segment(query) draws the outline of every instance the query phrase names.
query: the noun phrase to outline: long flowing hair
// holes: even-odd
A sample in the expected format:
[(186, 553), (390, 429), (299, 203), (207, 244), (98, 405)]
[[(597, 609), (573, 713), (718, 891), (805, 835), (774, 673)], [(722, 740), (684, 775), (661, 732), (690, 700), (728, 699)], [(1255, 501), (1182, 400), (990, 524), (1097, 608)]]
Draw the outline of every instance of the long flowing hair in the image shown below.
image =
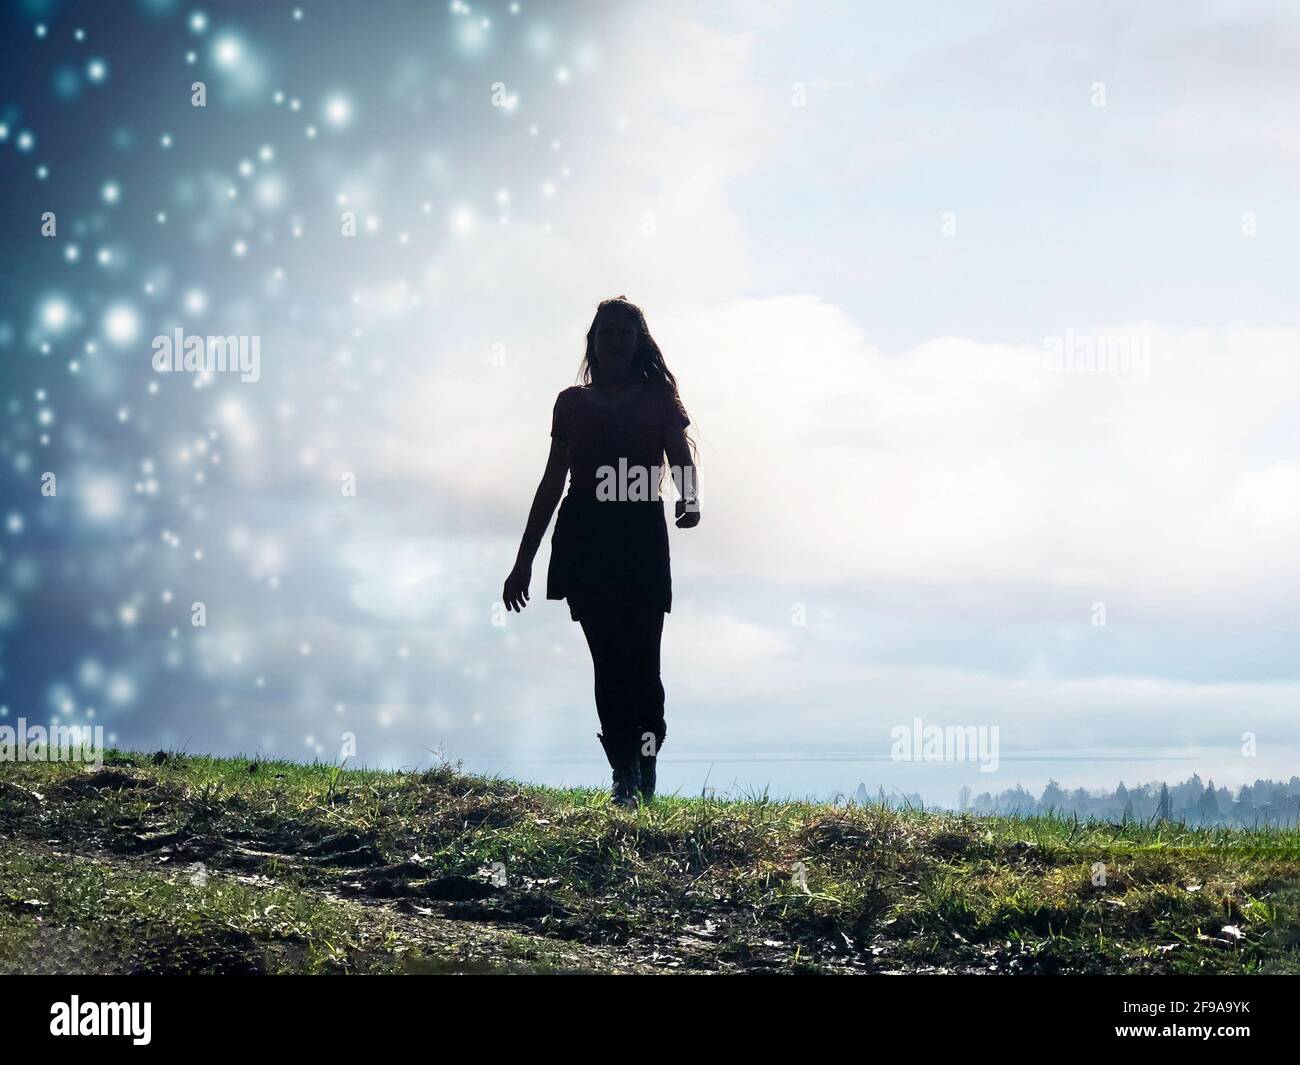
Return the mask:
[[(601, 371), (596, 352), (596, 331), (602, 316), (616, 313), (630, 316), (638, 332), (638, 342), (632, 364), (632, 372), (665, 392), (684, 415), (689, 418), (681, 398), (676, 378), (666, 364), (660, 348), (650, 333), (643, 310), (625, 297), (621, 295), (600, 301), (586, 337), (585, 353), (579, 369), (579, 380), (584, 385), (601, 383)], [(688, 432), (687, 438), (693, 458), (698, 462), (698, 451), (693, 435)]]

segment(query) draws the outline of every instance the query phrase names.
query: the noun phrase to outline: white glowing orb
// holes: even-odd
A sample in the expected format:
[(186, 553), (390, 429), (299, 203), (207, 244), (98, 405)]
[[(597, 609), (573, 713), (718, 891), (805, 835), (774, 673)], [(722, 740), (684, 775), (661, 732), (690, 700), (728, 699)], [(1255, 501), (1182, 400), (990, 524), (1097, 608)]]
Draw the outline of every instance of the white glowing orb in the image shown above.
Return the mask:
[(213, 47), (213, 53), (214, 59), (218, 66), (226, 70), (231, 70), (238, 66), (243, 58), (244, 52), (242, 43), (237, 37), (227, 34), (217, 39)]
[(255, 192), (256, 201), (263, 209), (272, 210), (278, 208), (283, 204), (285, 197), (283, 182), (276, 175), (266, 175), (257, 184)]
[(135, 685), (129, 677), (123, 674), (117, 674), (109, 682), (107, 692), (110, 701), (117, 704), (123, 704), (131, 702), (134, 698), (136, 693)]
[(452, 232), (462, 235), (472, 232), (476, 224), (476, 217), (472, 208), (466, 205), (460, 205), (453, 210), (449, 219), (449, 224)]
[(326, 124), (337, 129), (345, 128), (351, 123), (353, 116), (353, 105), (351, 101), (345, 94), (335, 93), (327, 97), (323, 104), (322, 111)]
[(41, 308), (40, 317), (42, 325), (50, 331), (57, 332), (65, 328), (71, 318), (71, 310), (66, 301), (59, 297), (50, 297)]
[(184, 300), (184, 306), (187, 311), (193, 314), (202, 314), (208, 306), (208, 302), (206, 294), (203, 290), (196, 288), (192, 288), (185, 293)]
[(109, 520), (120, 516), (123, 510), (123, 494), (121, 486), (116, 480), (106, 476), (97, 476), (89, 479), (84, 486), (82, 502), (86, 515), (93, 520)]
[(129, 304), (117, 304), (110, 307), (105, 314), (103, 326), (105, 334), (110, 341), (118, 345), (126, 345), (135, 340), (139, 332), (140, 324), (138, 314)]

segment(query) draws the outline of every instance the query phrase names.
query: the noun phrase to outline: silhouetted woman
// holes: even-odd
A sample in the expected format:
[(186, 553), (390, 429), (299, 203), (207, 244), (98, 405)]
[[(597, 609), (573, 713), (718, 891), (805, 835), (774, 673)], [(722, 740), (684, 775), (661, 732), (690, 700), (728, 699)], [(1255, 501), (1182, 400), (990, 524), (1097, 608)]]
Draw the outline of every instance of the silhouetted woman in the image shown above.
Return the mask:
[(547, 581), (547, 599), (567, 599), (572, 618), (581, 624), (592, 655), (601, 742), (613, 772), (614, 802), (629, 807), (654, 796), (657, 755), (665, 737), (664, 692), (660, 678), (660, 644), (665, 614), (672, 608), (668, 537), (660, 488), (671, 477), (678, 487), (676, 526), (690, 529), (700, 522), (693, 448), (684, 431), (690, 423), (676, 385), (640, 309), (622, 296), (600, 302), (588, 335), (580, 376), (584, 384), (561, 391), (554, 405), (549, 458), (530, 511), (515, 565), (504, 584), (503, 599), (508, 610), (522, 611), (529, 597), (532, 563), (569, 475), (569, 487), (556, 522)]

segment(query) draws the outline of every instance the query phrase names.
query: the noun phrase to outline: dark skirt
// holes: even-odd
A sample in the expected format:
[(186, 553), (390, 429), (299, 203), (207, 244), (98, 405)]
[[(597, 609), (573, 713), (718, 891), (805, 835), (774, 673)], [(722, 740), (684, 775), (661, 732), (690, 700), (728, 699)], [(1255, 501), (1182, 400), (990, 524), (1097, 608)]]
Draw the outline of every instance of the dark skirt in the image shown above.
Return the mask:
[(561, 503), (552, 540), (547, 582), (547, 599), (568, 599), (572, 620), (580, 620), (584, 604), (593, 602), (655, 608), (669, 613), (671, 606), (671, 583), (668, 536), (663, 501), (633, 502), (598, 501), (594, 497), (569, 493)]

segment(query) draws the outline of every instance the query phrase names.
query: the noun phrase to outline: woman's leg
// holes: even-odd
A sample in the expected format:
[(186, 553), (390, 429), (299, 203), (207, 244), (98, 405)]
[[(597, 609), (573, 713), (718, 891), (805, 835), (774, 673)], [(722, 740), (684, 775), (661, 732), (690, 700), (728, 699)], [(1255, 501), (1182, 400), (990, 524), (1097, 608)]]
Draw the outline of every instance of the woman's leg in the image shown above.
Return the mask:
[(580, 622), (592, 656), (597, 710), (603, 728), (639, 727), (654, 734), (657, 745), (662, 743), (666, 731), (664, 715), (665, 692), (662, 685), (660, 658), (664, 612), (657, 610), (606, 604), (584, 607)]
[(640, 789), (639, 762), (628, 714), (629, 703), (625, 688), (628, 667), (626, 659), (628, 644), (621, 612), (604, 603), (583, 603), (579, 618), (592, 655), (595, 699), (602, 732), (598, 736), (613, 772), (613, 799), (616, 804), (627, 807), (635, 806)]
[(664, 740), (666, 732), (665, 713), (665, 694), (661, 677), (661, 643), (664, 620), (664, 611), (647, 609), (638, 611), (632, 620), (633, 626), (630, 642), (634, 664), (631, 681), (636, 706), (634, 723), (654, 737), (653, 751), (656, 756)]
[(664, 692), (660, 675), (660, 649), (664, 612), (613, 604), (585, 605), (580, 619), (593, 659), (597, 709), (603, 732), (603, 741), (616, 777), (636, 769), (637, 787), (646, 798), (653, 796), (655, 760), (665, 737)]
[(643, 801), (650, 801), (654, 797), (657, 781), (657, 759), (666, 734), (665, 711), (665, 695), (661, 679), (660, 650), (664, 617), (664, 611), (648, 610), (641, 616), (637, 634), (636, 645), (642, 668), (638, 681), (640, 692), (640, 747), (639, 751), (640, 789)]
[(591, 654), (593, 666), (595, 703), (602, 730), (610, 734), (625, 724), (623, 717), (624, 701), (621, 697), (621, 677), (623, 672), (619, 658), (622, 643), (616, 630), (618, 620), (607, 610), (593, 604), (585, 606), (579, 620)]

